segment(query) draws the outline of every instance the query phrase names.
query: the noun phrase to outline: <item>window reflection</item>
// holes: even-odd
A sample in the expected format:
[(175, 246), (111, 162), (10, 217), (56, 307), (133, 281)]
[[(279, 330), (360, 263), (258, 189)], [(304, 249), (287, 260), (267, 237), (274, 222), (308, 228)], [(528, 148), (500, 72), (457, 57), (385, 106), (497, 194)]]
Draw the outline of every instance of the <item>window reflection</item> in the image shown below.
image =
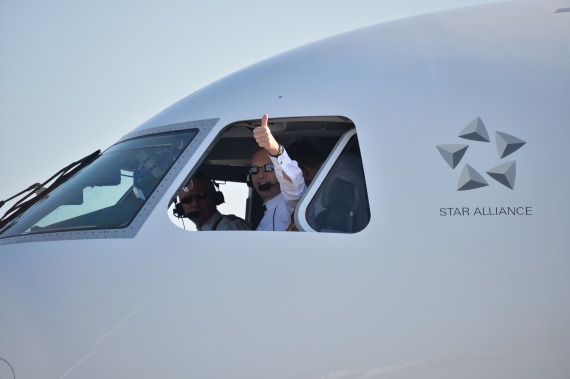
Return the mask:
[(364, 229), (370, 220), (370, 212), (360, 151), (356, 134), (351, 139), (345, 147), (321, 186), (307, 208), (306, 216), (310, 226), (318, 232), (355, 233)]
[(197, 128), (181, 132), (158, 134), (126, 141), (113, 146), (106, 151), (96, 160), (45, 197), (24, 214), (12, 222), (0, 233), (2, 237), (12, 235), (73, 230), (123, 228), (129, 225), (146, 201), (169, 170), (197, 133)]

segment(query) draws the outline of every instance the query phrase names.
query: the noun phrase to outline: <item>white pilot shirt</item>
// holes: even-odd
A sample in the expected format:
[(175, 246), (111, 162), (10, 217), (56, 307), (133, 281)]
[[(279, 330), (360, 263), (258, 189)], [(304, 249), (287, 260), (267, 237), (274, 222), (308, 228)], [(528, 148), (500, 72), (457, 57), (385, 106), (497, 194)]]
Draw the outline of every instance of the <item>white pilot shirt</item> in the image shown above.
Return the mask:
[[(280, 184), (281, 193), (265, 203), (266, 210), (260, 223), (256, 230), (261, 231), (285, 231), (291, 222), (291, 215), (305, 191), (306, 187), (301, 170), (296, 161), (290, 159), (284, 148), (282, 154), (276, 158), (269, 156), (274, 166), (277, 179)], [(283, 171), (293, 180), (290, 182), (284, 178)]]
[(198, 231), (210, 231), (217, 230), (215, 231), (242, 230), (251, 230), (251, 224), (244, 220), (236, 216), (232, 215), (222, 215), (217, 209), (213, 216), (199, 229), (197, 228)]

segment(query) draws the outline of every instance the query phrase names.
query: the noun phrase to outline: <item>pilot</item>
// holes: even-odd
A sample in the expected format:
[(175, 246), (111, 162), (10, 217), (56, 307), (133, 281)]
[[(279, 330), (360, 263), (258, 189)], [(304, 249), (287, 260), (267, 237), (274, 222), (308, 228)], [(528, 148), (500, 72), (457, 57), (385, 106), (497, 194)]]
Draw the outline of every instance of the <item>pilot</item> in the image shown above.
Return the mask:
[(198, 231), (243, 230), (251, 230), (251, 224), (244, 220), (234, 215), (223, 215), (217, 210), (217, 206), (224, 202), (223, 194), (215, 188), (215, 184), (205, 173), (197, 173), (193, 177), (179, 193), (180, 203), (176, 205), (177, 209), (183, 208), (183, 215), (178, 216), (187, 217), (195, 224)]
[(325, 158), (321, 152), (313, 145), (307, 142), (302, 141), (298, 141), (291, 144), (286, 148), (290, 158), (296, 161), (303, 174), (304, 181), (307, 187), (309, 186), (318, 172), (324, 162)]
[(290, 159), (283, 146), (278, 144), (267, 125), (268, 117), (266, 113), (262, 118), (261, 125), (253, 130), (253, 136), (260, 147), (253, 156), (250, 170), (251, 180), (253, 185), (263, 200), (265, 209), (260, 222), (256, 230), (265, 231), (286, 231), (291, 222), (291, 216), (295, 208), (306, 189), (302, 173), (296, 162)]

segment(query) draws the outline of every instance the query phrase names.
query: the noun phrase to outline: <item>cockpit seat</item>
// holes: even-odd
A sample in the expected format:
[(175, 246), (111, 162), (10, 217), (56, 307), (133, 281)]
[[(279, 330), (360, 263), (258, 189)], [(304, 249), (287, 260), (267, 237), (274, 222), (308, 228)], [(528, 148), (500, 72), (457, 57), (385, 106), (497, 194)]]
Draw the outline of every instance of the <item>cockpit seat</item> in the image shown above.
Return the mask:
[(353, 221), (354, 215), (352, 211), (354, 204), (354, 200), (355, 186), (351, 183), (338, 177), (331, 179), (324, 190), (321, 200), (321, 204), (326, 209), (318, 214), (315, 219), (315, 224), (318, 231), (325, 232), (333, 232), (348, 233), (353, 232)]

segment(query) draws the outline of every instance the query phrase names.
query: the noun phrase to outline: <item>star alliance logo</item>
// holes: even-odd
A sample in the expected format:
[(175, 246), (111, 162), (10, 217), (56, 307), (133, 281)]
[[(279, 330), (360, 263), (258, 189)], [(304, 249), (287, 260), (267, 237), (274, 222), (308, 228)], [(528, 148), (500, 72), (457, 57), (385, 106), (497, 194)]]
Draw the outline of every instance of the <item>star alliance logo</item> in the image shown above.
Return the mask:
[[(486, 171), (487, 175), (508, 188), (514, 190), (516, 175), (516, 161), (513, 160), (499, 165)], [(483, 176), (468, 164), (465, 164), (460, 176), (457, 187), (457, 191), (462, 191), (475, 189), (487, 186), (489, 185)], [(521, 148), (526, 142), (512, 135), (503, 132), (495, 131), (495, 138), (499, 159), (505, 158)], [(444, 144), (436, 146), (446, 163), (453, 169), (460, 163), (470, 145), (458, 144)], [(486, 128), (480, 117), (477, 117), (462, 130), (458, 137), (478, 142), (490, 143), (490, 138)]]

